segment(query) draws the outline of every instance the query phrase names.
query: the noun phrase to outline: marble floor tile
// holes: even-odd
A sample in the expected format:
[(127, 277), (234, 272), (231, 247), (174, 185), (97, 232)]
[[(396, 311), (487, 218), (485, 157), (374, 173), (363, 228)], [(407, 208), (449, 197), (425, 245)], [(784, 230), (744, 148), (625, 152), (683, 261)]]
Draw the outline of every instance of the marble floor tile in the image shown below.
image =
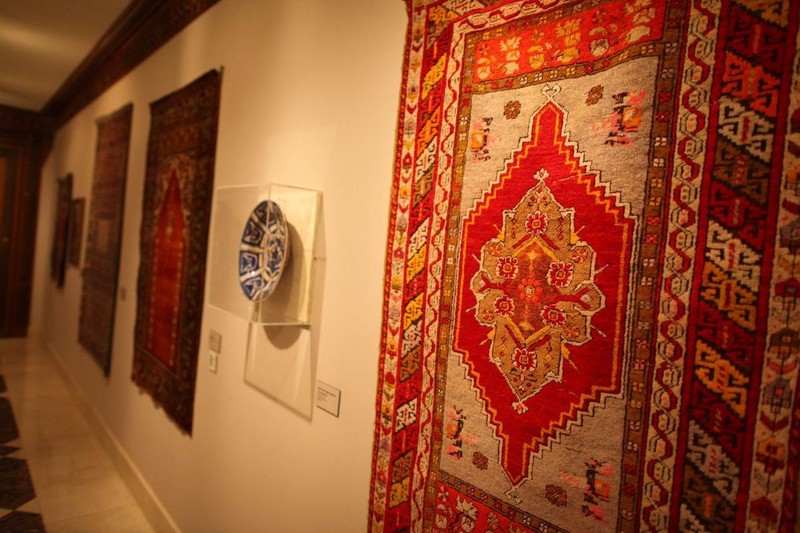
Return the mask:
[[(5, 378), (6, 392), (16, 416), (20, 438), (10, 443), (19, 445), (20, 450), (11, 454), (9, 460), (24, 458), (27, 462), (33, 482), (38, 508), (33, 512), (41, 512), (44, 525), (49, 532), (134, 532), (138, 533), (153, 531), (86, 420), (77, 408), (52, 356), (32, 341), (8, 340), (0, 340), (0, 374)], [(23, 508), (10, 515), (0, 516), (0, 529), (5, 523), (25, 525), (30, 518)]]
[(61, 520), (52, 521), (48, 522), (48, 533), (84, 533), (88, 531), (113, 531), (117, 533), (137, 533), (150, 530), (150, 526), (145, 521), (138, 508), (134, 506), (127, 506)]

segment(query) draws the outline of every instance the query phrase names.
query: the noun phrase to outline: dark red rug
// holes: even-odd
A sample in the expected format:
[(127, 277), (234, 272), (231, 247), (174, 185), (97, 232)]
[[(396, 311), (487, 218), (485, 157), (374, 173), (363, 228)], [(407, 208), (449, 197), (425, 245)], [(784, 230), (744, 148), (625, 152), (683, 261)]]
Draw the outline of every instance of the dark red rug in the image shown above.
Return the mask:
[(72, 174), (68, 174), (62, 178), (57, 179), (56, 194), (56, 205), (55, 222), (51, 252), (50, 271), (51, 277), (56, 283), (57, 287), (62, 287), (65, 281), (67, 252), (67, 247), (69, 218), (72, 196)]
[(133, 380), (148, 393), (184, 431), (191, 433), (195, 383), (202, 316), (205, 276), (205, 264), (214, 178), (214, 169), (221, 76), (219, 71), (211, 71), (189, 85), (151, 104), (151, 119), (141, 232), (140, 264), (138, 277)]

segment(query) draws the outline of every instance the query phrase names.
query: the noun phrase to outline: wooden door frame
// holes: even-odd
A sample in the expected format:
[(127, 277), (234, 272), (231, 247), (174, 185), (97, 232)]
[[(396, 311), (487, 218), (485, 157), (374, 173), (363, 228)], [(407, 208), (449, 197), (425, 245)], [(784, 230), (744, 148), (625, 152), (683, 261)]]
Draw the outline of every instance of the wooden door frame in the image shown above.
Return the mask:
[[(0, 152), (13, 162), (11, 170), (6, 177), (4, 205), (0, 205), (0, 254), (5, 254), (5, 260), (0, 262), (0, 295), (0, 337), (26, 337), (30, 318), (31, 298), (40, 183), (42, 166), (52, 144), (52, 121), (41, 114), (0, 105)], [(8, 226), (3, 221), (11, 221)]]

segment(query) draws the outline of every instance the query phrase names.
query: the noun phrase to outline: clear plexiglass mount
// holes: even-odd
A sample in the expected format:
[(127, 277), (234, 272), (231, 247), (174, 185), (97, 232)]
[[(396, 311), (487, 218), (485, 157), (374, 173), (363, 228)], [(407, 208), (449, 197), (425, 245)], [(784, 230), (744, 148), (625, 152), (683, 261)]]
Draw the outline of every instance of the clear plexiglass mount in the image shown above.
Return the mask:
[[(309, 326), (310, 322), (314, 263), (318, 258), (317, 237), (322, 194), (318, 191), (282, 185), (272, 184), (253, 186), (223, 187), (215, 189), (215, 207), (214, 228), (212, 233), (209, 281), (209, 304), (222, 309), (256, 324)], [(250, 215), (257, 206), (266, 201), (275, 202), (280, 208), (288, 227), (289, 255), (277, 285), (268, 297), (260, 301), (252, 301), (247, 297), (240, 284), (239, 257), (243, 231)]]

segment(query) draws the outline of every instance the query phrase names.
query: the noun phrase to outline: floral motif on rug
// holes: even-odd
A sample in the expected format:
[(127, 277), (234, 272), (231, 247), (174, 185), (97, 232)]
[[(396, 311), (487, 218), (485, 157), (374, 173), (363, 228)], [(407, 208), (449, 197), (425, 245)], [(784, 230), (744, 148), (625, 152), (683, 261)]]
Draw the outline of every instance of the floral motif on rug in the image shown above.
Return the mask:
[(205, 264), (214, 178), (214, 170), (221, 75), (219, 71), (211, 71), (187, 86), (151, 104), (151, 119), (141, 232), (141, 256), (138, 276), (133, 381), (149, 393), (182, 430), (191, 433), (205, 278)]
[(800, 400), (796, 394), (800, 369), (800, 108), (800, 2), (616, 0), (564, 1), (407, 0), (409, 19), (387, 257), (384, 314), (371, 489), (370, 530), (374, 532), (424, 531), (471, 532), (794, 531), (797, 526), (798, 456), (800, 452)]

